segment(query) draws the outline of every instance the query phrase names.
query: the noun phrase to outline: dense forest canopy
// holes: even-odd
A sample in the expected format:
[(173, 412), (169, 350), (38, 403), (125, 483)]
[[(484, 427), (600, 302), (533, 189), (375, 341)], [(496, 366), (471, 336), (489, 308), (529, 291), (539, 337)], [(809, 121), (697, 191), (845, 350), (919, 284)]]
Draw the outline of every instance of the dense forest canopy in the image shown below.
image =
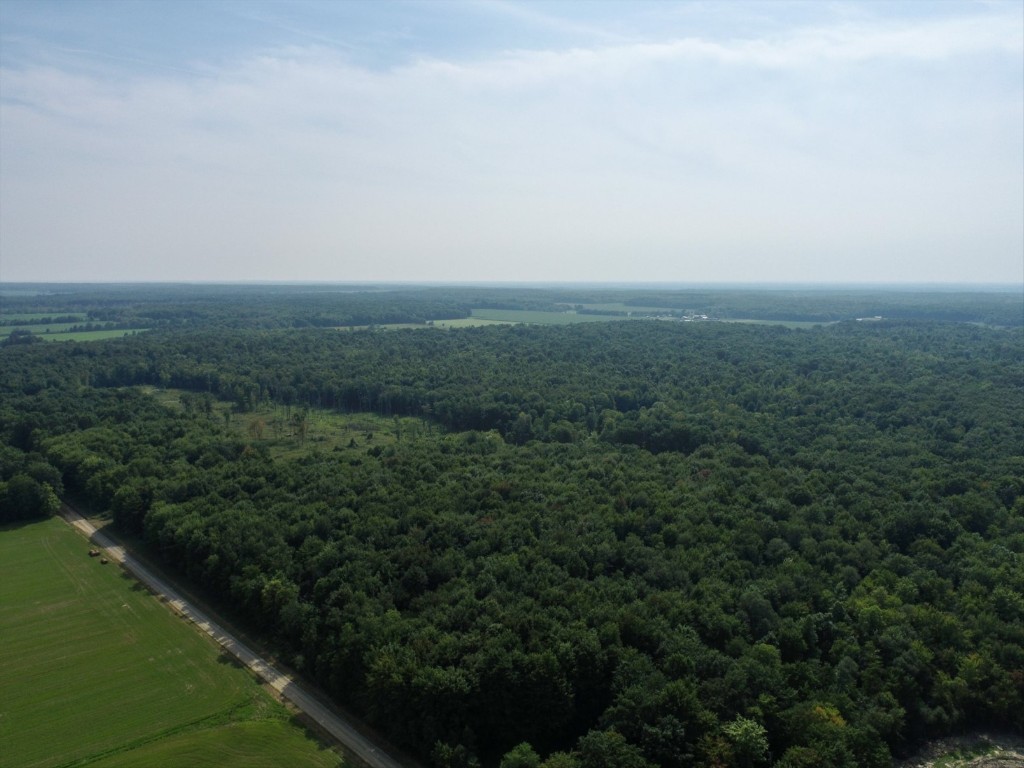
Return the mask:
[[(1024, 729), (1024, 310), (1020, 293), (758, 292), (464, 287), (331, 291), (324, 286), (93, 287), (4, 296), (0, 320), (25, 315), (148, 323), (155, 330), (101, 343), (9, 344), (0, 349), (0, 504), (5, 518), (51, 513), (63, 493), (111, 514), (117, 526), (148, 541), (163, 560), (265, 635), (293, 665), (409, 750), (436, 766), (885, 766), (926, 739), (980, 726)], [(384, 330), (374, 326), (467, 316), (479, 308), (624, 312), (631, 306), (757, 319), (839, 321), (815, 327), (631, 320), (573, 325)], [(344, 433), (322, 413), (376, 425)]]

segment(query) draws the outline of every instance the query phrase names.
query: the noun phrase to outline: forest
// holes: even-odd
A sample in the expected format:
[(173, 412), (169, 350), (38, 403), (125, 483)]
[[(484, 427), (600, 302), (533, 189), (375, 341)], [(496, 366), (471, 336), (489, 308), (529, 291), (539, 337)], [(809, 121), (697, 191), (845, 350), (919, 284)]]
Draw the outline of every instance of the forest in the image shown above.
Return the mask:
[[(146, 542), (165, 564), (272, 644), (282, 658), (423, 763), (440, 767), (645, 768), (649, 766), (888, 766), (927, 740), (982, 727), (1024, 732), (1024, 300), (1020, 292), (644, 290), (638, 288), (226, 286), (21, 286), (3, 295), (0, 321), (15, 326), (17, 314), (152, 328), (120, 339), (44, 344), (20, 333), (0, 347), (0, 519), (54, 514), (62, 497), (111, 514), (116, 527)], [(431, 328), (430, 321), (467, 317), (479, 307), (585, 312), (598, 305), (623, 319), (597, 323)], [(377, 425), (343, 435), (326, 413)], [(821, 322), (808, 327), (720, 322), (732, 318)], [(707, 322), (666, 322), (665, 310), (707, 313)], [(661, 320), (639, 318), (613, 306), (657, 309)], [(388, 329), (389, 323), (424, 323), (423, 329)]]

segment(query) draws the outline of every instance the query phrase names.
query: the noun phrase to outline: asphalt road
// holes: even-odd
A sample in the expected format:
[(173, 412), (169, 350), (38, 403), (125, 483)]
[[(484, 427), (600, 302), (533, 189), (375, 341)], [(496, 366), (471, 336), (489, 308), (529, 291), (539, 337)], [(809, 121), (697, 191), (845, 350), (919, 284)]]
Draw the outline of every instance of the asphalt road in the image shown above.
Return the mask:
[(316, 722), (370, 768), (409, 768), (409, 764), (399, 761), (356, 729), (347, 721), (322, 704), (292, 678), (279, 670), (252, 650), (188, 601), (169, 584), (148, 569), (122, 547), (116, 544), (70, 507), (63, 505), (61, 514), (64, 519), (87, 536), (91, 542), (105, 550), (106, 557), (122, 565), (173, 609), (196, 625), (296, 707)]

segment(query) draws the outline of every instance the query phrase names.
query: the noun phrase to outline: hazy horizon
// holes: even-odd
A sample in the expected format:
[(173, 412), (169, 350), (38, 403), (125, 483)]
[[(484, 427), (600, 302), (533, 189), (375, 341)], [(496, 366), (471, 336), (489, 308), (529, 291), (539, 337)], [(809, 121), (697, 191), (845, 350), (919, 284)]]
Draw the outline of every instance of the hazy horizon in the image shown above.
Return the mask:
[(554, 281), (509, 280), (502, 281), (474, 280), (423, 280), (417, 281), (395, 280), (320, 280), (227, 279), (223, 280), (161, 280), (57, 281), (0, 281), (0, 286), (112, 286), (116, 287), (151, 286), (276, 287), (306, 287), (397, 288), (464, 287), (523, 288), (596, 288), (646, 290), (757, 290), (826, 291), (830, 290), (916, 292), (1018, 292), (1024, 289), (1024, 282), (728, 282), (714, 281), (696, 282), (674, 281), (594, 281), (576, 280)]
[(260, 283), (775, 286), (1019, 286), (1024, 281), (1024, 6), (1018, 2), (971, 3), (629, 2), (146, 2), (7, 0), (0, 4), (0, 280), (4, 283)]

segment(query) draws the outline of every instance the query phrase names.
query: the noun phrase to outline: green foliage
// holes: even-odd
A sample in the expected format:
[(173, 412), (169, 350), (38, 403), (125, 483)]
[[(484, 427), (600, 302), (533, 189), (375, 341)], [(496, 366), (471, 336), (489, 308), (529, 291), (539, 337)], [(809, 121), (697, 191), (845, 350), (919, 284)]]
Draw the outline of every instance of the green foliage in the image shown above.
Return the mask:
[(268, 696), (246, 671), (222, 661), (215, 646), (180, 620), (144, 590), (139, 590), (113, 565), (104, 566), (86, 554), (90, 544), (62, 521), (52, 519), (0, 531), (0, 560), (4, 565), (4, 578), (0, 579), (0, 636), (0, 667), (3, 671), (2, 763), (6, 766), (52, 766), (76, 764), (111, 766), (163, 765), (226, 766), (338, 766), (342, 760), (293, 724), (287, 711)]
[(44, 340), (27, 328), (15, 328), (6, 335), (0, 343), (4, 346), (10, 346), (34, 344)]
[(291, 768), (337, 768), (340, 764), (338, 756), (327, 748), (319, 745), (291, 723), (280, 720), (257, 720), (232, 723), (218, 727), (172, 735), (143, 745), (127, 752), (117, 753), (88, 764), (95, 768), (137, 768), (141, 766), (164, 766), (187, 765), (193, 768), (278, 768), (285, 765)]
[[(1024, 410), (1020, 331), (930, 322), (841, 323), (808, 330), (712, 323), (629, 322), (388, 332), (236, 329), (193, 320), (187, 334), (169, 329), (100, 346), (29, 345), (0, 351), (0, 462), (6, 494), (15, 475), (74, 494), (145, 538), (167, 563), (268, 636), (282, 654), (408, 749), (437, 765), (500, 765), (509, 759), (542, 765), (764, 765), (772, 755), (786, 765), (880, 766), (930, 737), (977, 725), (1022, 728), (1024, 592)], [(550, 294), (484, 291), (466, 303), (500, 309), (552, 310)], [(246, 322), (299, 317), (300, 304), (272, 294)], [(187, 307), (168, 301), (142, 308), (186, 322)], [(903, 306), (908, 314), (937, 308), (917, 295)], [(750, 309), (765, 296), (732, 299)]]
[(579, 768), (580, 764), (576, 757), (570, 753), (558, 751), (553, 753), (541, 764), (541, 768)]
[(529, 743), (524, 742), (518, 745), (508, 752), (502, 759), (499, 768), (538, 768), (541, 762), (540, 757)]
[(577, 746), (578, 762), (580, 768), (652, 768), (651, 764), (645, 760), (639, 748), (628, 743), (624, 737), (615, 730), (591, 731), (580, 739)]
[(723, 726), (722, 730), (730, 744), (736, 765), (745, 768), (767, 764), (769, 751), (766, 729), (760, 724), (753, 720), (740, 716)]
[[(54, 489), (54, 485), (49, 482), (39, 480), (30, 474), (23, 472), (19, 472), (8, 479), (0, 482), (0, 524), (15, 521), (32, 519), (56, 514), (60, 508), (60, 501)], [(38, 465), (45, 470), (53, 470), (48, 464)], [(60, 487), (59, 476), (55, 482)], [(35, 474), (48, 474), (48, 472), (37, 473)]]

